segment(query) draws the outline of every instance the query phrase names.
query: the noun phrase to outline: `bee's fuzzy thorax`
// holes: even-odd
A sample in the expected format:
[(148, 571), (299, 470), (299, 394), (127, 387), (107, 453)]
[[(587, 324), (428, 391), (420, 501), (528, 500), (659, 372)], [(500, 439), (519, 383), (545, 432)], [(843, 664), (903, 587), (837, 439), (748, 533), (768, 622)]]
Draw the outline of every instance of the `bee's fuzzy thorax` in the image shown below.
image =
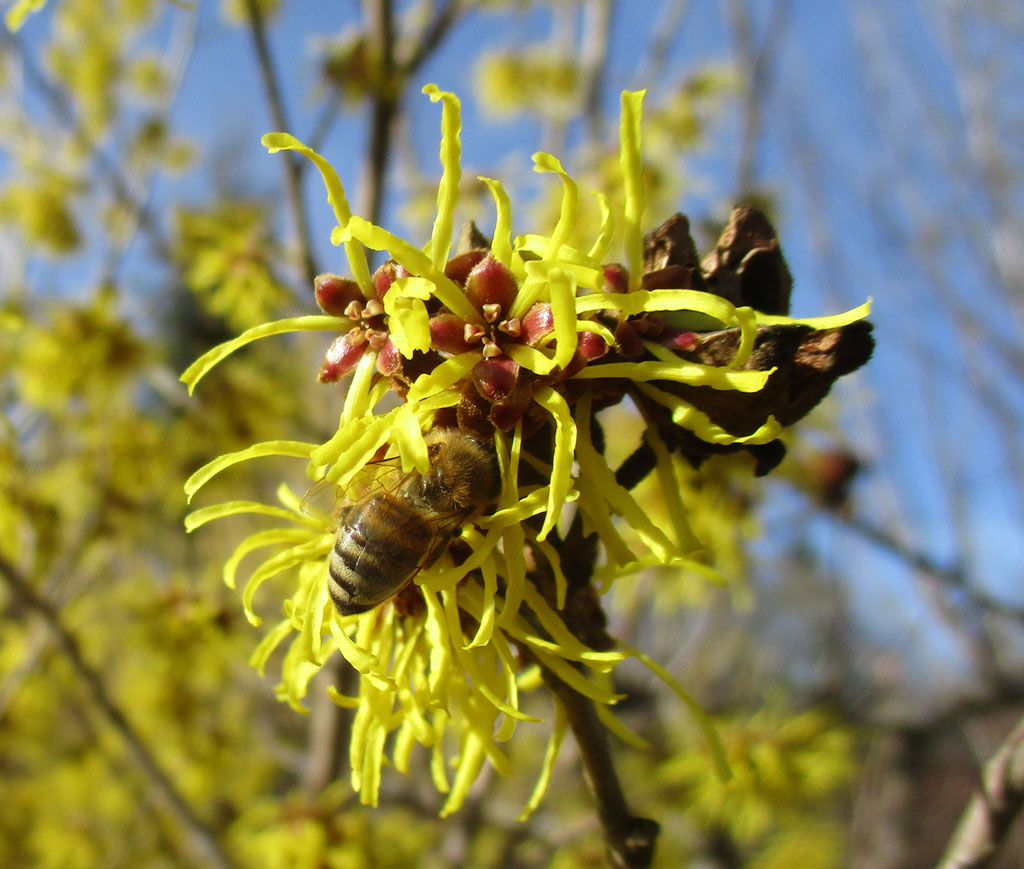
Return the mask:
[(453, 429), (436, 429), (425, 437), (431, 460), (430, 470), (421, 478), (418, 496), (429, 507), (440, 512), (455, 511), (475, 512), (497, 498), (499, 490), (499, 478), (496, 458), (492, 448)]

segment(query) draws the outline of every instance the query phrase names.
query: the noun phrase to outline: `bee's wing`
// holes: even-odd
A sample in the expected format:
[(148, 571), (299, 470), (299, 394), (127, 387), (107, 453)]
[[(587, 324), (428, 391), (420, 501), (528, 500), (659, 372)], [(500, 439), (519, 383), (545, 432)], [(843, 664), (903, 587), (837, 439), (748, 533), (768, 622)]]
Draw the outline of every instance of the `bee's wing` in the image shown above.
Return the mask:
[(396, 492), (414, 472), (402, 472), (398, 457), (394, 457), (368, 462), (364, 467), (362, 472), (353, 485), (353, 500), (362, 500), (380, 492)]
[(338, 487), (333, 481), (323, 478), (313, 483), (307, 490), (300, 504), (300, 509), (303, 514), (328, 523), (337, 517), (339, 506), (342, 500)]
[(326, 522), (336, 520), (344, 508), (364, 500), (380, 491), (396, 491), (410, 475), (402, 473), (396, 459), (380, 459), (367, 463), (345, 491), (333, 481), (323, 478), (313, 483), (307, 490), (300, 504), (300, 510), (305, 514)]

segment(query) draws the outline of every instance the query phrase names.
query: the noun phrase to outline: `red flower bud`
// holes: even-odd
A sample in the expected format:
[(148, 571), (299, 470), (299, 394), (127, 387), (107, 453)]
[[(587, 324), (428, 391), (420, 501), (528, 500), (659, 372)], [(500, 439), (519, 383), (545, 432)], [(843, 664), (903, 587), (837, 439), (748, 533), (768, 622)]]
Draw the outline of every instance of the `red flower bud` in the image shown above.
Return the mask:
[(391, 376), (397, 373), (401, 368), (402, 361), (400, 352), (394, 343), (389, 338), (381, 348), (377, 356), (376, 365), (378, 372), (385, 376)]
[(361, 302), (366, 301), (357, 283), (353, 280), (329, 273), (325, 273), (317, 276), (314, 281), (315, 298), (318, 305), (325, 313), (335, 316), (349, 316), (346, 311), (351, 302)]
[(565, 367), (545, 377), (539, 379), (538, 384), (542, 383), (546, 385), (563, 382), (572, 378), (590, 362), (606, 355), (609, 349), (602, 338), (594, 332), (579, 332), (577, 348), (573, 356)]
[(629, 284), (628, 272), (624, 266), (616, 263), (604, 266), (604, 276), (605, 280), (603, 288), (603, 292), (614, 293), (624, 293), (628, 291), (628, 282)]
[(507, 267), (489, 255), (475, 266), (468, 274), (465, 284), (467, 299), (482, 312), (485, 305), (498, 305), (499, 312), (490, 322), (497, 320), (503, 312), (509, 309), (518, 291), (518, 286), (514, 276)]
[(430, 317), (429, 324), (431, 339), (431, 346), (440, 352), (455, 355), (472, 349), (476, 346), (466, 339), (465, 332), (467, 325), (464, 320), (452, 313), (440, 313)]
[(578, 333), (577, 353), (587, 362), (603, 357), (608, 351), (608, 346), (603, 339), (598, 333), (589, 331), (583, 331)]
[(479, 393), (483, 398), (492, 403), (507, 399), (511, 394), (519, 377), (520, 365), (506, 356), (500, 356), (489, 359), (482, 359), (474, 368), (472, 372), (473, 381)]
[(691, 331), (687, 331), (666, 327), (665, 331), (658, 337), (658, 342), (671, 349), (677, 352), (684, 352), (693, 350), (699, 345), (701, 340), (697, 333)]
[(393, 260), (389, 260), (380, 266), (375, 272), (371, 280), (375, 291), (379, 299), (383, 299), (391, 285), (394, 281), (401, 277), (410, 276), (408, 270), (403, 266)]
[(571, 378), (586, 366), (587, 362), (586, 358), (577, 350), (566, 366), (545, 378), (546, 382), (553, 383), (561, 382)]
[(318, 375), (318, 380), (323, 383), (334, 382), (351, 372), (367, 349), (368, 345), (365, 340), (360, 340), (357, 344), (353, 340), (352, 332), (336, 337), (327, 350), (323, 364)]
[(534, 346), (542, 339), (553, 331), (553, 315), (549, 303), (538, 302), (534, 304), (523, 319), (522, 324), (521, 337), (527, 344)]
[(484, 249), (473, 249), (453, 257), (446, 263), (444, 271), (445, 275), (460, 286), (465, 286), (467, 277), (472, 269), (488, 255), (488, 251)]

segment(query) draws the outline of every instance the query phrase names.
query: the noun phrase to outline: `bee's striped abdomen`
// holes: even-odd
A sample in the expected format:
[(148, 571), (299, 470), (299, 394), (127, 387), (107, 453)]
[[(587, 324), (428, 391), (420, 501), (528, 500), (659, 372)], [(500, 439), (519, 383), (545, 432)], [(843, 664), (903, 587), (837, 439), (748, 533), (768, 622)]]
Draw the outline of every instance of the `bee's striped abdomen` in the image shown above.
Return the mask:
[(341, 615), (350, 615), (367, 611), (397, 593), (409, 580), (421, 564), (431, 545), (434, 533), (429, 525), (405, 499), (389, 494), (379, 494), (352, 508), (346, 515), (329, 559), (329, 592)]

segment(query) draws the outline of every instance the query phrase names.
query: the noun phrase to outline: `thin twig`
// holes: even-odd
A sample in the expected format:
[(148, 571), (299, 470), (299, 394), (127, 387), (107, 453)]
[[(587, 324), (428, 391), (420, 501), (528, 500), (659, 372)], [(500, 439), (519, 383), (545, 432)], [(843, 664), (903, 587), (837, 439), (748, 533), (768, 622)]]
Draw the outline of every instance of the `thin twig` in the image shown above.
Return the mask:
[[(651, 865), (659, 826), (654, 820), (635, 816), (630, 811), (613, 763), (607, 732), (591, 699), (582, 695), (546, 668), (542, 668), (544, 679), (564, 710), (583, 760), (585, 778), (597, 804), (598, 815), (605, 837), (612, 866), (616, 869), (645, 869)], [(583, 536), (581, 517), (578, 513), (559, 548), (568, 588), (563, 615), (570, 630), (586, 644), (603, 635), (603, 614), (596, 614), (588, 598), (592, 593), (590, 582), (597, 552), (597, 535)], [(616, 471), (617, 483), (632, 489), (651, 472), (657, 462), (654, 452), (645, 441)], [(553, 578), (540, 575), (543, 568), (539, 563), (533, 578), (547, 598), (553, 597)], [(596, 418), (592, 418), (591, 427), (596, 448), (603, 449), (603, 434)]]
[(996, 856), (1013, 822), (1024, 806), (1024, 718), (1022, 718), (996, 754), (985, 767), (981, 789), (974, 794), (964, 813), (945, 854), (938, 865), (938, 869), (980, 869), (989, 865)]
[[(302, 277), (311, 292), (318, 270), (312, 247), (311, 236), (302, 190), (302, 173), (297, 155), (286, 152), (284, 156), (284, 179), (285, 195), (290, 218), (293, 237)], [(250, 32), (253, 41), (265, 93), (274, 126), (278, 130), (286, 132), (291, 129), (287, 119), (282, 95), (266, 34), (265, 24), (258, 0), (246, 0)]]
[(416, 43), (415, 47), (409, 57), (399, 60), (402, 75), (407, 78), (413, 75), (440, 45), (443, 40), (466, 11), (466, 3), (462, 0), (447, 0), (426, 27)]
[(372, 99), (370, 129), (367, 153), (367, 169), (364, 186), (361, 192), (361, 211), (371, 223), (381, 223), (386, 173), (392, 152), (393, 125), (397, 115), (401, 86), (396, 73), (394, 53), (394, 25), (392, 0), (372, 0), (365, 5), (370, 40), (379, 53), (378, 62), (377, 85)]
[[(340, 87), (333, 87), (325, 102), (308, 140), (309, 146), (314, 150), (319, 152), (322, 148), (324, 142), (334, 123), (340, 115), (340, 110), (343, 105), (343, 95)], [(299, 164), (305, 166), (310, 164)]]
[(846, 527), (883, 549), (896, 556), (915, 571), (932, 579), (951, 591), (961, 594), (963, 598), (974, 606), (988, 613), (1001, 616), (1019, 623), (1024, 623), (1024, 609), (997, 600), (972, 587), (967, 578), (965, 569), (959, 564), (944, 566), (922, 551), (911, 548), (886, 529), (833, 511), (830, 515)]
[(634, 816), (630, 811), (612, 760), (607, 732), (599, 718), (593, 701), (580, 694), (548, 670), (542, 669), (544, 679), (563, 707), (582, 757), (587, 784), (597, 803), (598, 815), (606, 840), (612, 865), (616, 869), (645, 869), (651, 865), (659, 826), (655, 820)]
[(465, 11), (465, 2), (450, 0), (442, 6), (417, 39), (408, 41), (416, 46), (407, 57), (399, 57), (396, 37), (393, 0), (368, 0), (365, 4), (369, 40), (379, 52), (378, 82), (371, 104), (371, 117), (365, 180), (360, 199), (360, 211), (370, 222), (379, 223), (382, 216), (387, 172), (391, 161), (394, 127), (407, 83), (419, 68), (435, 51)]
[(157, 797), (186, 832), (186, 839), (201, 865), (230, 869), (234, 865), (225, 852), (211, 829), (194, 811), (175, 787), (138, 733), (108, 692), (99, 672), (86, 662), (77, 639), (63, 624), (57, 610), (50, 601), (42, 597), (14, 565), (0, 556), (0, 572), (19, 602), (39, 616), (52, 634), (57, 645), (64, 654), (90, 699), (106, 721), (121, 737), (135, 762), (147, 778)]
[(657, 464), (657, 455), (646, 439), (637, 448), (616, 470), (615, 477), (618, 484), (628, 490), (635, 488), (653, 471)]
[(638, 52), (638, 59), (644, 64), (636, 78), (637, 83), (646, 83), (660, 81), (665, 74), (665, 69), (672, 45), (681, 30), (689, 5), (689, 0), (668, 0), (665, 5), (658, 20), (654, 23), (649, 47), (646, 52)]

